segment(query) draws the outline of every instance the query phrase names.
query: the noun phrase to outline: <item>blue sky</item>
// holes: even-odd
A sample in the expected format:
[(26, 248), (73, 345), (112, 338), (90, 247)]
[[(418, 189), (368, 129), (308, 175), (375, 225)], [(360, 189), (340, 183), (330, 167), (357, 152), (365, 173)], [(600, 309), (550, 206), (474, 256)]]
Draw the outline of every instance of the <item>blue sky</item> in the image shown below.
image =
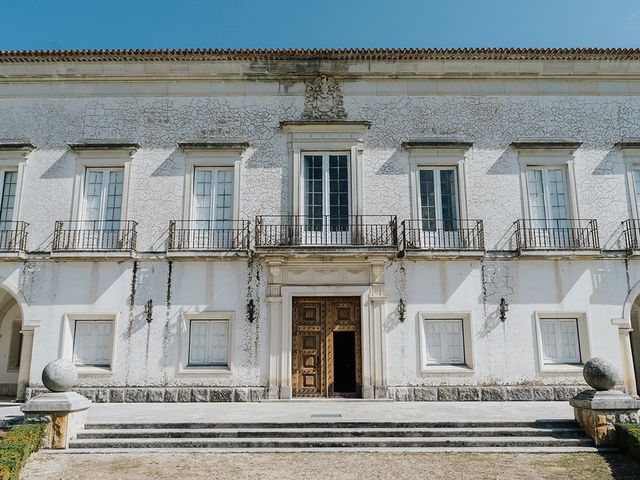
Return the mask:
[(27, 49), (134, 48), (202, 48), (365, 47), (570, 47), (640, 47), (640, 0), (366, 0), (172, 0), (0, 0), (0, 16), (4, 17), (0, 31), (0, 50)]

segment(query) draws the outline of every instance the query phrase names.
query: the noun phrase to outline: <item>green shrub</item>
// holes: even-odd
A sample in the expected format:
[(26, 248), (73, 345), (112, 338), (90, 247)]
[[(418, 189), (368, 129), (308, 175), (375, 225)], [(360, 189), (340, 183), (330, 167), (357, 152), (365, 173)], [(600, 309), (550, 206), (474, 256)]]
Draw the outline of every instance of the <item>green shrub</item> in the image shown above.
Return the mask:
[(44, 437), (45, 425), (41, 424), (26, 424), (17, 426), (11, 429), (4, 437), (0, 438), (0, 480), (18, 480), (20, 467), (22, 467), (31, 453), (38, 450)]
[(632, 457), (639, 461), (640, 461), (640, 424), (624, 423), (616, 424), (616, 435), (618, 446)]

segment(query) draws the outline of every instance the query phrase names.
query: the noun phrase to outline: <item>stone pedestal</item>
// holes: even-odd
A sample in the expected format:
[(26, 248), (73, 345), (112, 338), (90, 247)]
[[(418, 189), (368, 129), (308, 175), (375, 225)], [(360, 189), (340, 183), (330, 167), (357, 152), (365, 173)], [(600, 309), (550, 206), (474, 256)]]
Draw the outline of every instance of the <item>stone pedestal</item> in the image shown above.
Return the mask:
[(596, 446), (607, 446), (615, 443), (615, 424), (621, 422), (640, 423), (640, 401), (622, 392), (615, 390), (587, 390), (580, 393), (570, 400), (570, 404), (574, 407), (574, 415), (576, 420), (594, 440)]
[(83, 428), (86, 421), (87, 411), (91, 404), (90, 400), (74, 392), (49, 392), (37, 396), (31, 399), (20, 408), (25, 414), (25, 422), (40, 422), (47, 423), (47, 428), (45, 436), (45, 448), (64, 449), (68, 447), (69, 440), (74, 438), (79, 430)]

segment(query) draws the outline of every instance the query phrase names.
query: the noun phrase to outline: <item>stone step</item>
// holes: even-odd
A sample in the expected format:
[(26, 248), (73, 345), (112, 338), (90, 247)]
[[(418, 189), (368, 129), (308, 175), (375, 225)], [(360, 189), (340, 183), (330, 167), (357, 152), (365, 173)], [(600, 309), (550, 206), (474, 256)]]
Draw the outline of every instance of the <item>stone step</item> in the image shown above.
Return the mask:
[(586, 437), (581, 428), (551, 428), (515, 427), (437, 428), (413, 428), (278, 428), (256, 429), (213, 428), (197, 429), (171, 429), (167, 428), (155, 429), (91, 429), (80, 431), (77, 438), (82, 439), (163, 438), (306, 438), (321, 437), (325, 438), (346, 437), (429, 437), (523, 437), (546, 436), (557, 438), (565, 438)]
[(556, 438), (551, 436), (531, 437), (467, 437), (434, 437), (424, 438), (402, 437), (359, 437), (331, 438), (319, 437), (307, 438), (162, 438), (75, 439), (69, 442), (70, 449), (89, 449), (122, 448), (128, 449), (147, 448), (273, 448), (367, 448), (373, 447), (390, 448), (439, 447), (583, 447), (594, 446), (589, 438)]
[[(356, 447), (344, 448), (339, 447), (307, 448), (303, 447), (291, 448), (267, 448), (261, 447), (239, 448), (224, 448), (220, 447), (208, 448), (190, 448), (188, 453), (276, 453), (323, 452), (385, 452), (434, 453), (438, 452), (455, 453), (580, 453), (588, 452), (597, 453), (617, 452), (617, 449), (609, 447), (581, 446), (559, 446), (510, 446), (488, 447), (455, 447), (451, 446), (443, 447)], [(71, 449), (47, 450), (47, 454), (100, 454), (131, 453), (133, 449), (116, 447), (104, 448), (81, 448), (77, 447)], [(136, 448), (135, 453), (164, 453), (171, 452), (175, 453), (177, 449), (173, 447), (158, 447), (154, 448)]]
[(167, 422), (129, 423), (88, 423), (83, 427), (87, 430), (122, 429), (265, 429), (274, 428), (305, 429), (314, 428), (318, 429), (337, 428), (351, 429), (356, 428), (440, 428), (515, 428), (520, 427), (553, 429), (558, 428), (578, 428), (575, 420), (546, 420), (531, 422), (511, 422), (507, 421), (501, 422), (453, 422), (449, 421), (437, 422), (364, 422), (342, 421), (338, 419), (331, 421), (315, 421), (312, 417), (309, 421), (299, 422)]

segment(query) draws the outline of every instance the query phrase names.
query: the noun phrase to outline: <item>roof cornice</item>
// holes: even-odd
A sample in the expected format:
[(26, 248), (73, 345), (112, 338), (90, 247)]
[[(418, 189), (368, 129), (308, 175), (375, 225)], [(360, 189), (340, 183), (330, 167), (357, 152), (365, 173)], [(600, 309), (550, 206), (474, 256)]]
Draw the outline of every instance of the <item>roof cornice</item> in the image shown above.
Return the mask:
[(416, 49), (384, 49), (380, 48), (364, 49), (170, 49), (156, 50), (152, 49), (104, 50), (46, 50), (0, 51), (0, 63), (46, 63), (69, 62), (150, 62), (185, 61), (190, 62), (207, 61), (236, 61), (305, 60), (353, 60), (376, 61), (457, 60), (612, 60), (620, 61), (629, 60), (640, 60), (640, 49), (634, 48), (504, 48)]

